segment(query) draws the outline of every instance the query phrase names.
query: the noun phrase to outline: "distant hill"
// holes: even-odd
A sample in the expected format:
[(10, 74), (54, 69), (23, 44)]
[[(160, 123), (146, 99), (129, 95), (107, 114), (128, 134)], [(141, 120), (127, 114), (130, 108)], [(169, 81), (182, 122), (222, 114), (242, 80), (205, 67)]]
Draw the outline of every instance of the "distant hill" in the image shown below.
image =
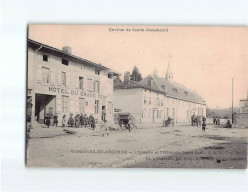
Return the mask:
[[(231, 108), (219, 109), (212, 109), (208, 108), (206, 109), (206, 113), (207, 117), (211, 118), (215, 117), (226, 118), (231, 119), (232, 117), (232, 108), (230, 107)], [(239, 108), (235, 107), (234, 109), (234, 113), (238, 113), (239, 112)]]

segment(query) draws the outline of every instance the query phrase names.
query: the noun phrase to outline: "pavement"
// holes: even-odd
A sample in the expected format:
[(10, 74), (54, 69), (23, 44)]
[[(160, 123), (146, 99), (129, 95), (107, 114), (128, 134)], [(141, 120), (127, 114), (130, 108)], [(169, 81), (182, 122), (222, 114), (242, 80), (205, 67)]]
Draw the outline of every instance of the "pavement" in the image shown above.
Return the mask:
[(127, 130), (110, 130), (108, 135), (98, 127), (94, 130), (87, 128), (67, 128), (49, 126), (51, 128), (40, 127), (36, 127), (30, 131), (27, 150), (27, 166), (34, 167), (89, 167), (96, 168), (100, 167), (119, 168), (127, 167), (132, 168), (221, 168), (230, 169), (235, 168), (242, 169), (247, 168), (247, 147), (248, 129), (238, 129), (234, 128), (230, 129), (220, 128), (213, 125), (208, 125), (205, 133), (199, 128), (184, 124), (178, 124), (173, 127), (163, 127), (159, 124), (147, 125), (138, 125), (138, 128), (130, 132)]

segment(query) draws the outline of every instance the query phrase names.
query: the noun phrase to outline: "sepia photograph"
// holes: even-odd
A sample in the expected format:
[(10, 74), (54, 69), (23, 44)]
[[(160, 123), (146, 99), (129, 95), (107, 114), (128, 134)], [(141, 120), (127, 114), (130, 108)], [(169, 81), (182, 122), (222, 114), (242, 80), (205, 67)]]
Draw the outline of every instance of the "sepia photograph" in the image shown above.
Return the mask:
[(27, 28), (27, 36), (26, 121), (26, 137), (25, 158), (27, 167), (71, 167), (94, 168), (181, 168), (214, 169), (247, 169), (248, 129), (248, 27), (188, 26), (99, 25), (77, 25), (29, 24)]

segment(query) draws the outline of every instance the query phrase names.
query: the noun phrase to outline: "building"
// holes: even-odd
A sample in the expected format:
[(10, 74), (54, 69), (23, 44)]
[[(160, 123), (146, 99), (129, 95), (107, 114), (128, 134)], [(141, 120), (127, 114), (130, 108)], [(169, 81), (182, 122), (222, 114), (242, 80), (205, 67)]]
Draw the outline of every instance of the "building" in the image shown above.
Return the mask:
[(139, 82), (137, 82), (130, 80), (129, 72), (125, 73), (124, 82), (121, 82), (114, 85), (114, 103), (116, 107), (120, 109), (124, 112), (129, 112), (133, 114), (138, 122), (161, 122), (169, 117), (174, 118), (175, 122), (182, 123), (189, 123), (192, 115), (206, 116), (206, 103), (199, 95), (180, 84), (173, 81), (173, 75), (167, 71), (166, 78), (158, 77), (157, 74), (149, 75)]
[(245, 99), (240, 99), (239, 105), (240, 109), (240, 113), (248, 113), (248, 91), (247, 94), (247, 98)]
[(28, 42), (28, 70), (27, 93), (27, 98), (29, 102), (32, 102), (32, 121), (36, 120), (41, 123), (44, 123), (44, 118), (46, 114), (50, 114), (52, 117), (57, 114), (59, 123), (61, 125), (62, 117), (65, 114), (68, 118), (70, 114), (76, 115), (81, 113), (89, 115), (92, 114), (100, 118), (102, 113), (102, 109), (106, 110), (107, 121), (113, 119), (113, 76), (118, 74), (106, 67), (101, 65), (73, 55), (70, 47), (66, 46), (61, 50), (49, 46), (29, 39)]

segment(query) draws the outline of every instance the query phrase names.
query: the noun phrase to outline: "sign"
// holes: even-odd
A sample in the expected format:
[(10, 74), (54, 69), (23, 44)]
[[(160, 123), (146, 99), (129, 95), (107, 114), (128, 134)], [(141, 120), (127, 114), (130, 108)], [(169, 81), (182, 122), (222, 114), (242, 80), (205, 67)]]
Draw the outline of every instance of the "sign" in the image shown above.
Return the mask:
[(58, 93), (72, 95), (78, 95), (82, 97), (89, 97), (101, 99), (105, 99), (108, 97), (100, 94), (99, 94), (83, 91), (73, 90), (60, 88), (58, 87), (49, 87), (49, 90), (47, 90), (51, 92)]

